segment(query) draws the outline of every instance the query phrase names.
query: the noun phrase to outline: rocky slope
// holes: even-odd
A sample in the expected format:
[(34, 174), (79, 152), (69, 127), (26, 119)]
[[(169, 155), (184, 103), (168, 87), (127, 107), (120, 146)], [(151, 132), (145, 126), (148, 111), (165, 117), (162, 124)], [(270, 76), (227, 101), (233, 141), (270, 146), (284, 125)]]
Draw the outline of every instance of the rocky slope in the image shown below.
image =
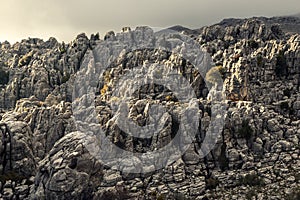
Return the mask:
[[(192, 38), (208, 52), (224, 78), (224, 89), (228, 110), (223, 131), (211, 153), (202, 158), (199, 151), (208, 129), (208, 125), (212, 118), (212, 104), (208, 94), (208, 88), (200, 74), (196, 73), (192, 65), (178, 55), (158, 50), (140, 49), (120, 57), (104, 72), (105, 76), (98, 85), (95, 101), (95, 106), (100, 126), (104, 128), (112, 142), (128, 151), (137, 152), (144, 152), (162, 147), (170, 142), (179, 123), (178, 116), (180, 107), (175, 95), (170, 91), (156, 85), (144, 86), (130, 100), (130, 118), (138, 124), (143, 126), (149, 119), (149, 105), (158, 104), (167, 108), (169, 116), (163, 129), (149, 140), (141, 140), (128, 135), (118, 128), (109, 103), (116, 100), (111, 93), (116, 84), (116, 80), (129, 70), (145, 63), (165, 64), (183, 75), (191, 84), (195, 91), (200, 112), (199, 129), (191, 147), (181, 157), (165, 168), (149, 173), (125, 173), (104, 165), (89, 152), (85, 145), (85, 133), (79, 132), (74, 119), (74, 111), (72, 107), (72, 95), (76, 74), (84, 61), (85, 56), (101, 42), (98, 35), (93, 35), (89, 38), (82, 34), (69, 44), (59, 43), (52, 37), (47, 42), (37, 39), (27, 39), (13, 45), (6, 42), (0, 44), (0, 130), (1, 134), (0, 155), (0, 196), (4, 199), (256, 199), (299, 199), (300, 170), (300, 51), (299, 18), (281, 18), (256, 18), (241, 20), (230, 19), (209, 27), (205, 27), (194, 31), (180, 30)], [(129, 37), (132, 31), (128, 28), (124, 28), (122, 33), (115, 35), (112, 31), (105, 35), (105, 40), (114, 41), (118, 38)], [(148, 28), (138, 27), (140, 41), (147, 41), (153, 34)], [(131, 160), (127, 160), (129, 167), (136, 169)], [(177, 37), (167, 42), (181, 40)]]

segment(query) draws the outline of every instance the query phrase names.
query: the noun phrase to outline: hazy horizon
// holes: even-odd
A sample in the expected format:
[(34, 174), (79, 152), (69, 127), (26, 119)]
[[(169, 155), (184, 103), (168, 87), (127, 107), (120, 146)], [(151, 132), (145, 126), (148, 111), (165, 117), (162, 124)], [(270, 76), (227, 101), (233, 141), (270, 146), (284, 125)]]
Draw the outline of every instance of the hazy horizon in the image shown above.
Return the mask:
[(111, 30), (119, 32), (122, 27), (129, 26), (133, 28), (137, 26), (144, 25), (155, 27), (170, 27), (176, 25), (181, 25), (193, 29), (199, 28), (217, 23), (226, 18), (245, 18), (257, 16), (258, 17), (263, 16), (267, 17), (292, 15), (299, 13), (300, 1), (296, 0), (287, 0), (283, 2), (278, 0), (266, 0), (264, 1), (254, 0), (250, 2), (242, 2), (238, 0), (219, 1), (215, 0), (192, 0), (186, 1), (180, 0), (166, 1), (152, 0), (154, 1), (137, 0), (117, 1), (119, 0), (103, 1), (89, 0), (76, 2), (68, 0), (63, 1), (55, 0), (46, 0), (42, 1), (34, 0), (14, 0), (8, 1), (1, 0), (1, 16), (0, 43), (6, 40), (12, 43), (29, 38), (40, 38), (46, 40), (50, 37), (54, 37), (58, 40), (68, 42), (72, 40), (79, 34), (84, 32), (89, 36), (93, 33), (99, 32), (101, 37), (107, 32)]

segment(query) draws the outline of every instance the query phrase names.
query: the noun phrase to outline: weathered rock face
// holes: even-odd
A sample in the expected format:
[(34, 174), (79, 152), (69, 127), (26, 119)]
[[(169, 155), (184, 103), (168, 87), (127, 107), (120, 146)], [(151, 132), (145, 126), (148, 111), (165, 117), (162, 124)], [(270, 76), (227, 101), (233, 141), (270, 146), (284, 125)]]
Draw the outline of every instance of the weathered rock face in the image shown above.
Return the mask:
[(87, 150), (84, 147), (84, 141), (85, 134), (81, 134), (77, 132), (70, 133), (57, 142), (47, 156), (40, 162), (40, 166), (37, 172), (34, 186), (32, 188), (31, 199), (41, 199), (45, 198), (54, 199), (90, 199), (96, 196), (97, 189), (100, 187), (103, 180), (103, 168), (101, 164), (91, 157)]
[[(38, 39), (29, 39), (13, 45), (6, 44), (6, 45), (1, 44), (1, 49), (0, 53), (1, 59), (1, 68), (9, 72), (9, 82), (2, 87), (0, 101), (1, 108), (13, 108), (19, 99), (26, 98), (33, 96), (42, 101), (44, 101), (48, 95), (61, 85), (65, 85), (71, 75), (75, 73), (78, 69), (81, 61), (87, 49), (92, 46), (93, 40), (89, 40), (84, 34), (81, 34), (71, 43), (67, 45), (58, 43), (55, 38), (50, 38), (48, 41), (44, 42)], [(71, 95), (66, 91), (60, 91), (59, 96), (59, 100), (70, 101)]]
[[(125, 173), (105, 165), (91, 155), (85, 145), (87, 135), (77, 131), (72, 108), (72, 95), (75, 76), (87, 52), (96, 47), (100, 35), (93, 35), (90, 40), (82, 33), (71, 44), (58, 43), (53, 37), (45, 42), (38, 39), (29, 39), (13, 45), (6, 43), (0, 43), (0, 134), (0, 197), (6, 199), (161, 199), (180, 199), (184, 198), (201, 199), (250, 199), (255, 196), (259, 199), (266, 198), (281, 199), (287, 197), (297, 199), (299, 195), (300, 142), (300, 34), (291, 33), (288, 25), (292, 19), (278, 18), (274, 19), (260, 18), (245, 20), (226, 20), (216, 25), (192, 31), (176, 27), (192, 37), (210, 53), (224, 79), (224, 88), (228, 110), (223, 131), (214, 148), (205, 158), (200, 158), (200, 149), (212, 117), (212, 108), (209, 89), (201, 75), (197, 72), (190, 62), (179, 56), (162, 50), (138, 50), (122, 55), (104, 72), (104, 78), (99, 81), (95, 99), (95, 108), (100, 125), (114, 144), (128, 151), (142, 153), (163, 147), (173, 139), (179, 125), (180, 103), (172, 90), (153, 84), (146, 85), (134, 92), (130, 101), (128, 118), (142, 127), (151, 120), (150, 106), (155, 104), (166, 108), (168, 116), (160, 116), (166, 123), (161, 131), (149, 139), (139, 139), (124, 133), (117, 125), (110, 103), (121, 100), (113, 96), (113, 88), (117, 87), (117, 81), (130, 70), (142, 65), (154, 71), (159, 64), (167, 66), (181, 74), (189, 81), (195, 91), (200, 112), (199, 129), (192, 146), (181, 157), (165, 168), (149, 173)], [(121, 37), (134, 40), (131, 28), (124, 28), (121, 34), (110, 32), (106, 34), (105, 39), (117, 43), (117, 39)], [(136, 38), (148, 42), (152, 31), (146, 27), (138, 27)], [(128, 159), (124, 161), (128, 168), (135, 168), (135, 163)], [(172, 42), (176, 43), (178, 36), (174, 36)], [(160, 43), (169, 44), (167, 40), (161, 40)]]

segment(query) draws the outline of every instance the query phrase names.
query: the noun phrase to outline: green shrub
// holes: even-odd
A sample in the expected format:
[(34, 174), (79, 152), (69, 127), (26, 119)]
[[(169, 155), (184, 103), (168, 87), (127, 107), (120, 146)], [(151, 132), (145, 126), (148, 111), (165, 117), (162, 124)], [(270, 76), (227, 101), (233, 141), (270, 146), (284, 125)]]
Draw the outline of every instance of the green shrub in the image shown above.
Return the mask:
[(249, 47), (253, 49), (257, 49), (259, 47), (259, 43), (254, 40), (252, 40), (248, 41), (248, 43)]
[(264, 182), (262, 178), (261, 178), (256, 174), (247, 174), (246, 176), (241, 178), (239, 182), (240, 182), (241, 185), (258, 186), (264, 186), (265, 183)]
[(7, 72), (1, 68), (0, 69), (0, 85), (6, 85), (9, 81), (9, 72)]
[(283, 110), (288, 110), (289, 109), (289, 105), (288, 102), (281, 102), (280, 105), (280, 109)]
[(9, 180), (15, 181), (16, 182), (20, 182), (25, 179), (27, 178), (27, 177), (17, 172), (13, 171), (8, 171), (4, 173), (5, 174), (0, 175), (0, 182), (4, 183)]
[(62, 54), (66, 52), (66, 46), (64, 42), (62, 42), (62, 43), (59, 47), (59, 52)]
[(129, 194), (127, 190), (120, 191), (116, 190), (112, 190), (110, 191), (104, 191), (103, 196), (102, 194), (101, 199), (110, 200), (120, 200), (127, 199), (129, 198)]
[(278, 77), (287, 76), (288, 72), (288, 67), (287, 63), (286, 58), (283, 51), (280, 51), (278, 55), (276, 57), (276, 62), (275, 73)]
[(248, 140), (251, 139), (252, 135), (253, 135), (253, 131), (249, 124), (249, 120), (243, 120), (241, 128), (238, 131), (239, 138), (240, 137)]
[(70, 79), (70, 75), (71, 74), (67, 73), (62, 77), (61, 82), (61, 84), (65, 83)]
[(259, 67), (263, 67), (264, 65), (263, 59), (262, 55), (258, 55), (256, 59), (257, 59), (257, 64)]
[(257, 193), (256, 190), (252, 189), (250, 189), (246, 194), (246, 199), (248, 200), (252, 200), (252, 199), (256, 194)]
[(157, 200), (165, 200), (166, 199), (165, 196), (166, 195), (160, 194), (157, 198)]
[(207, 179), (206, 180), (206, 189), (214, 189), (219, 185), (219, 181), (215, 178), (209, 178)]

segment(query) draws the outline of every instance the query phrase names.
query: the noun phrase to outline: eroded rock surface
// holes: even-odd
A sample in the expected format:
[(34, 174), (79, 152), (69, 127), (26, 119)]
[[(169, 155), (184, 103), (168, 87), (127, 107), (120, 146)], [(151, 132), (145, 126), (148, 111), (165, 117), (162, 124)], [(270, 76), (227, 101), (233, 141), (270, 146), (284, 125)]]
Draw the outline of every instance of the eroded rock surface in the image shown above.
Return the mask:
[[(118, 127), (111, 104), (122, 100), (122, 97), (115, 97), (113, 92), (122, 76), (139, 66), (153, 70), (153, 76), (163, 76), (155, 71), (155, 66), (164, 65), (186, 78), (195, 91), (197, 105), (199, 109), (199, 129), (192, 145), (181, 157), (165, 168), (148, 173), (125, 173), (107, 166), (94, 157), (85, 145), (87, 134), (79, 131), (74, 116), (71, 102), (83, 99), (72, 99), (74, 83), (81, 78), (75, 76), (88, 53), (95, 49), (100, 42), (99, 35), (94, 35), (89, 39), (83, 33), (69, 44), (59, 43), (52, 37), (47, 42), (37, 39), (27, 39), (13, 45), (6, 42), (0, 44), (0, 138), (0, 197), (4, 199), (182, 199), (186, 198), (197, 199), (268, 199), (299, 198), (300, 164), (300, 94), (300, 36), (290, 25), (292, 18), (256, 18), (244, 20), (225, 20), (219, 24), (193, 31), (175, 27), (192, 38), (210, 54), (224, 80), (224, 93), (226, 100), (227, 113), (223, 130), (213, 150), (202, 159), (199, 152), (213, 115), (212, 110), (211, 88), (189, 61), (176, 54), (161, 50), (140, 49), (121, 55), (103, 72), (103, 76), (96, 88), (95, 107), (97, 120), (112, 143), (128, 151), (142, 153), (163, 147), (173, 139), (180, 123), (181, 106), (191, 108), (195, 104), (181, 103), (171, 90), (154, 84), (144, 86), (133, 92), (130, 100), (128, 117), (136, 124), (144, 127), (151, 119), (151, 105), (158, 105), (164, 107), (169, 115), (157, 117), (164, 121), (163, 129), (150, 139), (139, 139), (126, 134)], [(151, 42), (153, 31), (146, 27), (138, 27), (135, 31), (139, 34), (133, 34), (131, 29), (127, 27), (120, 33), (107, 32), (104, 39), (116, 45), (120, 37), (131, 41)], [(156, 41), (163, 45), (176, 44), (180, 39), (179, 32), (174, 38)], [(136, 169), (136, 163), (129, 159), (124, 161), (128, 168)], [(154, 164), (150, 168), (156, 169)]]

